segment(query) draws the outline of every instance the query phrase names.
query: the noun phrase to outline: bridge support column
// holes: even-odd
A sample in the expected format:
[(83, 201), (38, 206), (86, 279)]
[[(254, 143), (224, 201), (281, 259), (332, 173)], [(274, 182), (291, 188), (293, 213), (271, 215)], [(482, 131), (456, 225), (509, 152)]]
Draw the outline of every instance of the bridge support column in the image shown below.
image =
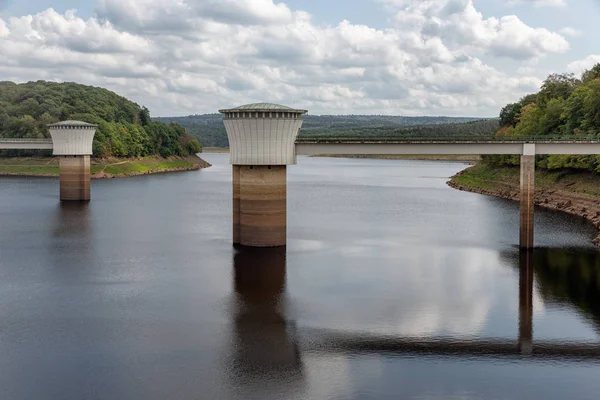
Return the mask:
[(525, 249), (532, 249), (534, 246), (534, 216), (535, 174), (535, 145), (531, 144), (524, 144), (524, 153), (521, 157), (520, 172), (520, 248)]
[(85, 155), (83, 156), (59, 156), (60, 188), (60, 201), (90, 201), (90, 156)]
[[(287, 170), (285, 165), (275, 166), (239, 166), (239, 243), (244, 246), (259, 247), (269, 247), (286, 246), (287, 223), (286, 218), (286, 199), (287, 195), (286, 184)], [(234, 243), (236, 238), (234, 229)]]

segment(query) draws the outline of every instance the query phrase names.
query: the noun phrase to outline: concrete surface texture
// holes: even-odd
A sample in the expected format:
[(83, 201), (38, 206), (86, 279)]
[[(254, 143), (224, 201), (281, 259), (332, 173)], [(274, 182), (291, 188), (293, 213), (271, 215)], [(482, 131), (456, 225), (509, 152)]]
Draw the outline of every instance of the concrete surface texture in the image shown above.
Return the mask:
[(48, 125), (52, 139), (53, 145), (53, 155), (92, 155), (92, 144), (96, 129), (96, 125), (94, 125), (79, 121), (63, 121), (55, 124)]
[(520, 178), (520, 248), (529, 249), (533, 248), (534, 242), (534, 209), (535, 203), (534, 199), (535, 189), (535, 178), (534, 174), (535, 168), (535, 155), (521, 155)]
[(60, 201), (90, 201), (90, 155), (84, 155), (82, 156), (59, 156), (60, 180)]
[(256, 103), (220, 111), (224, 116), (224, 121), (230, 145), (230, 163), (234, 165), (290, 165), (296, 163), (295, 141), (303, 122), (301, 117), (306, 111), (268, 103)]
[(273, 247), (286, 245), (287, 226), (286, 213), (287, 198), (286, 187), (287, 170), (285, 166), (239, 166), (239, 243), (244, 246), (259, 247)]

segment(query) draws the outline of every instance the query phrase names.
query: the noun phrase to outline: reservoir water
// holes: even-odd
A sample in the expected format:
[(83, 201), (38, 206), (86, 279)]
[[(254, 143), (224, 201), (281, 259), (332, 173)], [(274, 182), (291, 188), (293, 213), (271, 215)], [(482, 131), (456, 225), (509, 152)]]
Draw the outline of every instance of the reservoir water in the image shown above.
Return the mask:
[(288, 171), (288, 247), (280, 250), (235, 250), (231, 244), (231, 171), (225, 154), (204, 154), (214, 167), (200, 171), (92, 182), (92, 201), (87, 205), (59, 204), (56, 179), (0, 177), (0, 399), (383, 399), (598, 399), (600, 382), (600, 252), (590, 244), (596, 231), (585, 221), (556, 212), (536, 210), (536, 248), (528, 262), (518, 251), (518, 203), (454, 190), (446, 186), (446, 180), (466, 165), (448, 162), (300, 158)]

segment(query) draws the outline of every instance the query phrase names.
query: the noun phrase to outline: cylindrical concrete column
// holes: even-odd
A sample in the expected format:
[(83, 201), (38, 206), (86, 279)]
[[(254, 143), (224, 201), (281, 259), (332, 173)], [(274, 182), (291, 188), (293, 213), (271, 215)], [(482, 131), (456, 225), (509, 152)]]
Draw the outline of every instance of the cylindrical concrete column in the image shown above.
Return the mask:
[(240, 166), (240, 245), (256, 247), (266, 247), (285, 246), (287, 229), (286, 218), (286, 166)]
[(83, 156), (59, 156), (60, 184), (60, 201), (90, 201), (90, 156), (85, 155)]
[(535, 184), (534, 180), (535, 164), (535, 155), (521, 155), (520, 176), (520, 247), (523, 249), (530, 249), (534, 247), (534, 202)]
[(94, 125), (79, 121), (63, 121), (58, 123), (48, 125), (52, 139), (53, 145), (53, 155), (59, 157), (60, 191), (60, 201), (90, 201), (90, 157), (92, 153), (92, 144), (96, 129), (96, 125)]
[(268, 103), (257, 103), (219, 111), (224, 115), (224, 123), (228, 136), (230, 147), (230, 162), (233, 166), (232, 176), (233, 184), (233, 243), (253, 247), (274, 247), (286, 245), (286, 166), (296, 163), (295, 142), (303, 121), (301, 117), (306, 111)]
[(233, 244), (241, 244), (240, 223), (240, 169), (241, 167), (237, 165), (232, 165), (232, 194), (233, 202), (232, 206), (233, 236)]

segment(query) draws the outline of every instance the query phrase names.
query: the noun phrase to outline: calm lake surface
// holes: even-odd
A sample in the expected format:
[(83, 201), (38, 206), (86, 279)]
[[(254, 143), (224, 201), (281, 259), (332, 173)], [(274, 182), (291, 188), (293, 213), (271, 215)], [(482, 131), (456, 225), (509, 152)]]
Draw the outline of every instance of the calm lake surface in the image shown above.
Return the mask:
[[(598, 399), (600, 388), (600, 358), (585, 350), (573, 356), (569, 349), (600, 346), (600, 252), (590, 244), (596, 231), (584, 220), (539, 209), (536, 215), (536, 248), (529, 263), (518, 253), (518, 203), (453, 190), (445, 185), (449, 177), (465, 167), (462, 163), (440, 162), (303, 158), (288, 170), (288, 247), (282, 250), (238, 251), (231, 246), (231, 171), (226, 154), (204, 154), (214, 167), (200, 171), (92, 182), (92, 202), (88, 205), (60, 205), (57, 179), (0, 177), (0, 399), (384, 399)], [(533, 356), (526, 350), (532, 337)]]

